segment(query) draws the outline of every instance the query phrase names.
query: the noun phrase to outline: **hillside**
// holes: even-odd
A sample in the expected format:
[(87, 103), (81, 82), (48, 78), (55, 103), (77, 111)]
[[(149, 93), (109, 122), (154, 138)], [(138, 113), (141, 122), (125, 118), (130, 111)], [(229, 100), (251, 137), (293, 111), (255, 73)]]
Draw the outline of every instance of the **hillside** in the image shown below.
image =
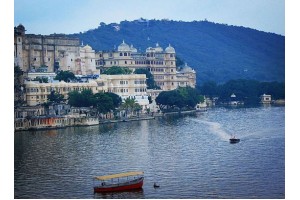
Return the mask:
[(175, 49), (178, 57), (188, 63), (188, 65), (195, 69), (197, 73), (197, 84), (199, 85), (206, 81), (211, 80), (219, 83), (223, 83), (228, 80), (241, 78), (248, 79), (254, 79), (260, 81), (285, 81), (285, 37), (277, 34), (264, 32), (244, 27), (232, 26), (205, 21), (197, 21), (189, 22), (162, 20), (150, 20), (141, 19), (133, 21), (124, 21), (119, 24), (114, 23), (110, 24), (100, 23), (98, 28), (81, 33), (69, 35), (79, 38), (85, 44), (89, 44), (94, 50), (111, 50), (118, 46), (124, 39), (127, 44), (133, 44), (135, 48), (143, 52), (147, 47), (152, 46), (157, 42), (164, 48), (170, 43)]

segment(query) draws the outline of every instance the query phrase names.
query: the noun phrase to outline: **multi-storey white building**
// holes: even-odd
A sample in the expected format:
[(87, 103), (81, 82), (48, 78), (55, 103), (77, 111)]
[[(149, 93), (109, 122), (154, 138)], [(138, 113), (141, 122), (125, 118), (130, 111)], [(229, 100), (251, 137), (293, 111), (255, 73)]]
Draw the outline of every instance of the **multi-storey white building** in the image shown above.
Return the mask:
[(176, 53), (174, 48), (170, 45), (164, 49), (157, 43), (155, 47), (148, 47), (145, 52), (138, 52), (136, 48), (133, 47), (133, 45), (130, 46), (123, 41), (118, 47), (116, 51), (101, 51), (96, 53), (96, 66), (101, 68), (104, 70), (110, 67), (114, 66), (127, 67), (133, 70), (140, 68), (146, 68), (153, 74), (156, 84), (162, 88), (162, 90), (171, 90), (175, 89), (179, 86), (188, 86), (195, 87), (196, 81), (196, 72), (192, 69), (186, 65), (182, 70), (178, 71), (176, 67)]
[(48, 101), (47, 96), (52, 92), (50, 91), (55, 91), (63, 95), (66, 100), (68, 97), (68, 93), (75, 90), (80, 91), (86, 89), (90, 89), (93, 93), (104, 92), (111, 92), (117, 94), (124, 100), (127, 98), (132, 98), (136, 100), (144, 109), (149, 105), (148, 94), (147, 96), (146, 74), (130, 74), (128, 75), (102, 75), (97, 79), (91, 79), (87, 82), (84, 83), (80, 82), (75, 82), (67, 83), (63, 81), (60, 82), (58, 81), (47, 83), (40, 83), (36, 81), (25, 81), (25, 100), (28, 106), (34, 106)]

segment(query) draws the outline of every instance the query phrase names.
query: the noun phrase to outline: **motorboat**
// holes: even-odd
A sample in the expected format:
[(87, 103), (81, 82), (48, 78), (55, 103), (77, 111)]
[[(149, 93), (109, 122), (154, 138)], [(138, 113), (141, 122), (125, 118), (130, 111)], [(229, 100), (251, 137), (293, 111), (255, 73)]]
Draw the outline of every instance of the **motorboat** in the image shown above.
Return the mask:
[(234, 135), (233, 137), (229, 139), (230, 143), (232, 144), (240, 142), (240, 139), (236, 138), (235, 137)]

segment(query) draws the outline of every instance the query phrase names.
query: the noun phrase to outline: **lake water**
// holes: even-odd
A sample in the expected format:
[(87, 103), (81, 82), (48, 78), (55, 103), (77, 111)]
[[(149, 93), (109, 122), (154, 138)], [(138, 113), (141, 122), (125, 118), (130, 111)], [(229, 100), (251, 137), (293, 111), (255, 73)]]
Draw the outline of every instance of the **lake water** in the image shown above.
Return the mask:
[[(285, 107), (257, 107), (255, 108), (213, 108), (204, 113), (199, 113), (181, 116), (170, 116), (149, 120), (85, 127), (73, 127), (57, 130), (16, 132), (14, 142), (14, 194), (15, 198), (129, 198), (133, 199), (146, 198), (285, 198)], [(98, 176), (136, 170), (141, 170), (145, 172), (144, 189), (136, 191), (101, 194), (93, 194), (93, 177)], [(230, 145), (229, 138), (233, 133), (241, 139), (240, 143)], [(153, 188), (154, 181), (159, 184), (160, 188)]]

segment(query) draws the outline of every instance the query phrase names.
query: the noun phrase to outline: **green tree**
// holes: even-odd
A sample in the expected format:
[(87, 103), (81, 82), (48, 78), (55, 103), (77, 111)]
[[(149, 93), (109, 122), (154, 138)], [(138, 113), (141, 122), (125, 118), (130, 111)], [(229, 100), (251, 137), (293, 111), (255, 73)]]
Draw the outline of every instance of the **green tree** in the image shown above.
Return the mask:
[(46, 77), (36, 77), (36, 78), (32, 80), (34, 81), (39, 81), (39, 83), (48, 83), (48, 78)]
[(75, 90), (76, 91), (73, 91), (69, 92), (68, 96), (68, 104), (75, 107), (89, 107), (95, 105), (93, 97), (94, 96), (91, 90), (90, 89), (86, 89), (80, 92)]
[(22, 79), (23, 75), (23, 71), (21, 70), (19, 66), (15, 66), (14, 69), (14, 92), (15, 96), (14, 103), (16, 105), (22, 105), (24, 102), (22, 98), (22, 94), (24, 87)]
[(113, 66), (109, 68), (104, 71), (103, 74), (112, 75), (128, 74), (131, 74), (132, 73), (132, 69), (131, 71), (130, 69), (126, 67)]
[(112, 98), (108, 95), (104, 93), (96, 93), (93, 98), (94, 106), (97, 110), (98, 113), (102, 113), (104, 114), (109, 112), (115, 108), (114, 105)]
[(68, 95), (68, 104), (74, 107), (80, 107), (81, 103), (81, 94), (76, 90), (69, 92)]
[(106, 93), (105, 94), (112, 98), (113, 103), (114, 107), (114, 108), (118, 108), (122, 103), (122, 98), (118, 95), (114, 93), (108, 92)]
[(91, 89), (86, 89), (82, 90), (80, 94), (81, 94), (82, 107), (89, 107), (94, 105), (93, 98), (94, 95)]
[(59, 71), (54, 79), (57, 80), (61, 81), (62, 80), (66, 82), (70, 82), (72, 80), (76, 80), (76, 78), (74, 74), (72, 72), (68, 71)]
[(146, 74), (147, 81), (146, 79), (147, 86), (147, 89), (160, 89), (160, 87), (156, 84), (154, 80), (154, 76), (152, 75), (150, 71), (144, 68), (141, 68), (137, 69), (133, 72), (136, 74)]
[(60, 94), (55, 91), (52, 90), (48, 96), (47, 94), (48, 103), (60, 103), (64, 101), (64, 95)]
[(132, 115), (133, 111), (136, 111), (137, 112), (141, 110), (141, 106), (137, 103), (135, 99), (131, 98), (126, 98), (122, 105), (121, 104), (121, 109), (124, 109), (127, 117), (129, 111)]
[(199, 87), (199, 89), (201, 93), (201, 94), (205, 95), (209, 97), (217, 96), (218, 94), (218, 86), (216, 82), (212, 81), (208, 81), (204, 83)]
[(179, 108), (180, 111), (181, 109), (185, 107), (193, 110), (197, 103), (198, 103), (202, 101), (203, 103), (204, 99), (199, 93), (196, 89), (189, 87), (181, 87), (175, 90), (161, 92), (156, 99), (156, 102), (159, 106), (161, 110), (165, 110), (171, 108)]

